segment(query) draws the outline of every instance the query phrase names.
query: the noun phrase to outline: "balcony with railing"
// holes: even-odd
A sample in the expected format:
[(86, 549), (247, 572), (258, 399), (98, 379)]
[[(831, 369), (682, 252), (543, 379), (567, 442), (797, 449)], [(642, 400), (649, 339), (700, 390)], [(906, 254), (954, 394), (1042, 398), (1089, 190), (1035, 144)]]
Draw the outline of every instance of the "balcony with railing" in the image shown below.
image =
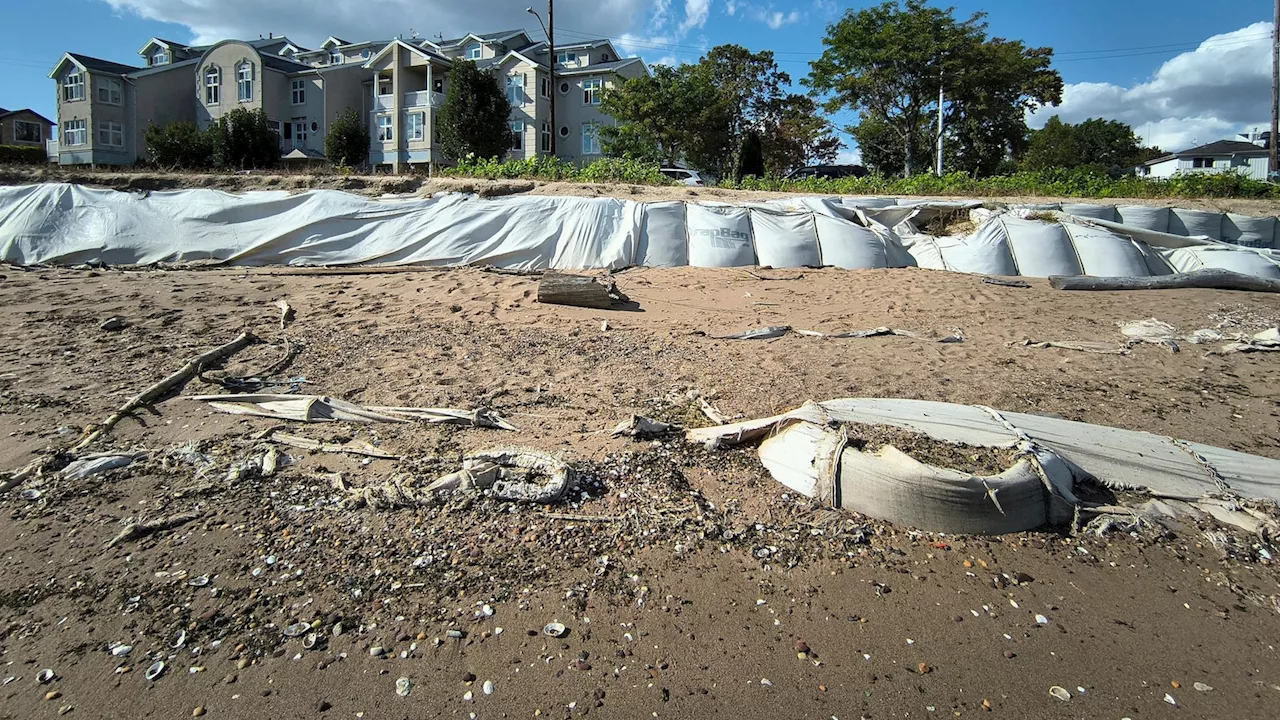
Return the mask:
[(443, 105), (444, 97), (443, 93), (425, 90), (420, 91), (408, 92), (404, 94), (403, 106), (409, 108), (429, 107), (434, 108), (438, 108)]

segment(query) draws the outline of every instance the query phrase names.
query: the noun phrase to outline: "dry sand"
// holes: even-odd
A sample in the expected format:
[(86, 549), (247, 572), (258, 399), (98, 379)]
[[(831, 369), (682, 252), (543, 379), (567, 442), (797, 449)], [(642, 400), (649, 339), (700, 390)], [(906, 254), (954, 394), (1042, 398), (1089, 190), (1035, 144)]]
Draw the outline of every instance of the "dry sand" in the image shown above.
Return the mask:
[[(1045, 531), (994, 537), (939, 537), (823, 509), (773, 483), (749, 449), (709, 453), (671, 439), (651, 443), (610, 437), (608, 430), (632, 412), (703, 423), (685, 393), (698, 389), (731, 417), (756, 417), (832, 396), (887, 396), (973, 403), (1145, 430), (1280, 458), (1280, 356), (1203, 356), (1204, 347), (1139, 346), (1127, 357), (1005, 346), (1017, 340), (1119, 340), (1115, 322), (1155, 316), (1188, 331), (1208, 326), (1257, 331), (1280, 318), (1275, 296), (1208, 291), (1076, 293), (992, 286), (973, 276), (915, 269), (756, 271), (799, 280), (760, 280), (740, 270), (643, 269), (616, 276), (639, 310), (621, 312), (539, 305), (534, 278), (461, 270), (321, 276), (269, 269), (186, 272), (0, 268), (0, 469), (18, 468), (46, 448), (68, 446), (79, 431), (198, 353), (249, 327), (268, 342), (237, 354), (224, 371), (239, 375), (277, 360), (284, 335), (306, 347), (284, 374), (305, 377), (304, 391), (375, 405), (491, 407), (523, 428), (517, 432), (413, 425), (294, 425), (289, 431), (330, 442), (365, 441), (406, 457), (401, 463), (283, 449), (293, 460), (274, 477), (227, 480), (228, 465), (261, 455), (265, 445), (251, 438), (273, 421), (214, 414), (185, 396), (222, 390), (199, 381), (121, 424), (95, 447), (151, 450), (151, 460), (84, 480), (42, 479), (38, 501), (3, 495), (0, 681), (0, 718), (105, 717), (208, 717), (521, 718), (542, 717), (929, 718), (983, 716), (1014, 718), (1274, 717), (1280, 702), (1280, 574), (1242, 540), (1227, 554), (1197, 524), (1101, 537)], [(497, 444), (527, 445), (562, 454), (584, 474), (582, 492), (550, 512), (594, 516), (598, 522), (547, 516), (547, 509), (458, 496), (426, 509), (348, 509), (326, 475), (337, 471), (358, 488), (406, 470), (426, 479), (453, 470), (459, 453)], [(834, 332), (887, 325), (921, 334), (845, 340), (804, 337), (735, 342), (711, 338), (766, 324)], [(127, 521), (198, 511), (196, 522), (107, 549)], [(313, 622), (326, 639), (310, 650), (280, 630), (297, 621)], [(284, 297), (298, 317), (282, 334), (272, 302)], [(562, 640), (535, 632), (553, 619), (570, 628)], [(169, 667), (155, 683), (142, 677), (155, 656)], [(1001, 573), (1030, 575), (1030, 583), (996, 588)], [(957, 328), (968, 337), (958, 345), (932, 342)], [(125, 318), (122, 331), (98, 329), (109, 315)], [(408, 698), (394, 693), (399, 676), (414, 683)], [(46, 687), (34, 679), (47, 666), (59, 677)], [(1048, 695), (1054, 684), (1072, 692), (1068, 703)], [(106, 652), (116, 642), (134, 646), (123, 658)], [(166, 649), (181, 629), (185, 647)]]
[[(192, 188), (214, 188), (234, 192), (257, 190), (281, 190), (297, 192), (313, 189), (339, 190), (374, 197), (389, 194), (429, 195), (440, 192), (465, 192), (490, 197), (524, 194), (557, 196), (612, 197), (647, 202), (679, 200), (738, 203), (814, 195), (810, 193), (788, 193), (745, 191), (709, 187), (660, 186), (450, 178), (429, 178), (419, 175), (362, 175), (245, 172), (237, 174), (95, 170), (84, 169), (0, 167), (0, 185), (52, 182), (62, 182), (129, 191), (156, 191)], [(1264, 216), (1280, 214), (1280, 201), (1272, 199), (1184, 198), (1151, 199), (1106, 198), (1096, 200), (1028, 195), (989, 198), (990, 202), (1012, 204), (1066, 202), (1177, 207)], [(975, 197), (933, 196), (937, 199), (971, 200)]]

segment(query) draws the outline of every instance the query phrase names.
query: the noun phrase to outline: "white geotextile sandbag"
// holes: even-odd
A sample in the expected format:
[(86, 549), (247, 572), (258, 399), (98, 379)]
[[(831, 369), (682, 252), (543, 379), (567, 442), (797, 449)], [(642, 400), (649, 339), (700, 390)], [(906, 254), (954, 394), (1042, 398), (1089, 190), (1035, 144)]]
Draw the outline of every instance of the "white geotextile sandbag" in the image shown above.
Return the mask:
[(1225, 217), (1222, 228), (1222, 241), (1247, 247), (1268, 248), (1278, 247), (1275, 241), (1277, 221), (1275, 217), (1257, 217), (1228, 213)]
[(1021, 219), (1002, 214), (992, 221), (1003, 224), (1007, 236), (1010, 249), (1020, 275), (1034, 277), (1048, 277), (1053, 275), (1074, 276), (1084, 274), (1078, 256), (1067, 232), (1061, 224)]
[(897, 198), (865, 197), (850, 197), (846, 196), (841, 198), (841, 203), (847, 206), (869, 209), (883, 208), (892, 207), (900, 204)]
[(945, 261), (938, 239), (931, 236), (920, 234), (901, 236), (907, 251), (917, 267), (935, 270), (950, 270)]
[(1258, 252), (1223, 246), (1200, 246), (1159, 251), (1160, 253), (1177, 272), (1192, 272), (1206, 268), (1222, 269), (1265, 278), (1280, 278), (1280, 265)]
[(800, 212), (785, 213), (753, 206), (749, 211), (757, 261), (759, 265), (779, 268), (813, 266), (818, 267), (824, 264), (820, 253), (814, 213)]
[(686, 227), (688, 238), (689, 265), (696, 267), (739, 267), (757, 264), (753, 245), (749, 212), (745, 208), (716, 205), (708, 205), (689, 203), (686, 209)]
[(814, 220), (823, 264), (845, 269), (870, 269), (890, 267), (885, 241), (871, 230), (850, 221), (815, 215)]
[(1222, 212), (1179, 208), (1173, 208), (1171, 213), (1169, 233), (1191, 237), (1207, 237), (1214, 240), (1221, 240), (1225, 216)]
[(1120, 219), (1119, 222), (1125, 225), (1145, 230), (1149, 230), (1164, 233), (1170, 232), (1170, 219), (1172, 215), (1171, 210), (1166, 207), (1157, 207), (1141, 205), (1134, 206), (1121, 206), (1116, 208)]
[(1084, 274), (1102, 277), (1135, 277), (1148, 276), (1150, 272), (1145, 255), (1138, 245), (1130, 239), (1105, 230), (1072, 223), (1064, 223), (1063, 227), (1068, 233), (1076, 249)]
[(1064, 213), (1078, 217), (1092, 219), (1099, 219), (1114, 222), (1120, 221), (1116, 206), (1078, 203), (1063, 203), (1061, 207)]
[(681, 201), (645, 203), (642, 208), (643, 218), (637, 246), (635, 265), (645, 267), (672, 267), (689, 265), (688, 258), (685, 219), (685, 203)]
[(994, 275), (1014, 275), (1019, 274), (1009, 247), (1007, 234), (1002, 224), (998, 222), (989, 222), (984, 224), (971, 234), (963, 237), (939, 237), (936, 241), (947, 269), (961, 272)]
[(1023, 459), (998, 476), (981, 477), (921, 463), (890, 445), (877, 452), (864, 452), (850, 448), (841, 453), (838, 507), (902, 525), (926, 529), (933, 532), (991, 534), (1025, 531), (1045, 525), (1049, 519), (1048, 491), (1029, 459)]

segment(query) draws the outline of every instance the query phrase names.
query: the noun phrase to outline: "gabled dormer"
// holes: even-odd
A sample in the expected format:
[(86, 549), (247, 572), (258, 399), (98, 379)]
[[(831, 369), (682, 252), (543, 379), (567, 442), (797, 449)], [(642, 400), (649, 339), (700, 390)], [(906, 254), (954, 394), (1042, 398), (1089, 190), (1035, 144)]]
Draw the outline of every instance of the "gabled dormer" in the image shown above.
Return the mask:
[(145, 67), (153, 67), (167, 65), (194, 57), (194, 55), (189, 46), (181, 43), (153, 37), (139, 50), (139, 54), (143, 59)]

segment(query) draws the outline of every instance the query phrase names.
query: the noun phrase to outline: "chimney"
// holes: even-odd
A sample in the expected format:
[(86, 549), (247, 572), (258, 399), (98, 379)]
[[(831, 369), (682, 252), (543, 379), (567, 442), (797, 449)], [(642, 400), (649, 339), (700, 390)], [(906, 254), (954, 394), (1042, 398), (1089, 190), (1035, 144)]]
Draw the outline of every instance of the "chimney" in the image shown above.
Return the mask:
[(273, 32), (269, 32), (268, 35), (268, 39), (273, 39)]

